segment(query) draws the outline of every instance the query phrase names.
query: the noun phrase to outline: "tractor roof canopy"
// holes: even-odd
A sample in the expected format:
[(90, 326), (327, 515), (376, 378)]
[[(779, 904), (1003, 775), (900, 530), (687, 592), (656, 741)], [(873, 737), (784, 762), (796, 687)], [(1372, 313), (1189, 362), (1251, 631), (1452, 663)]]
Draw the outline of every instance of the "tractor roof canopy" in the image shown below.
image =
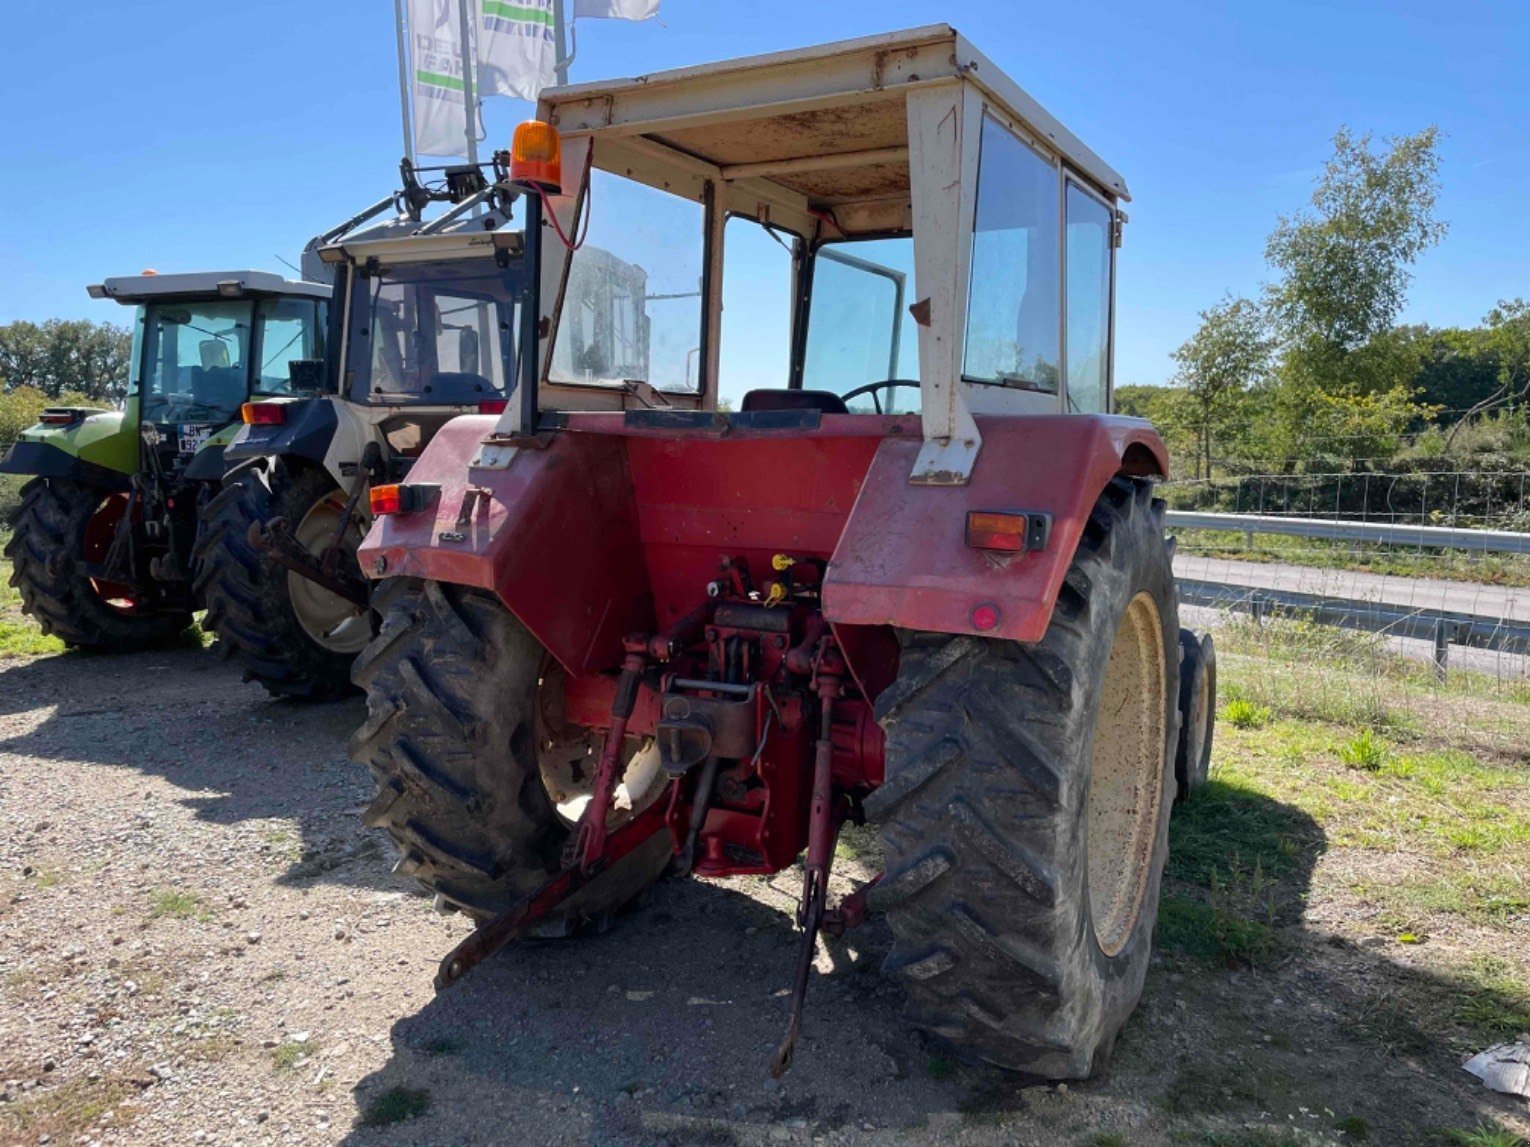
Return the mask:
[[(744, 217), (793, 238), (796, 262), (790, 386), (802, 388), (815, 254), (830, 244), (871, 237), (912, 237), (911, 267), (895, 274), (900, 321), (917, 325), (918, 369), (899, 370), (917, 386), (925, 440), (914, 481), (964, 482), (982, 440), (971, 413), (1091, 412), (1108, 409), (1114, 254), (1127, 190), (1123, 178), (948, 25), (936, 26), (617, 80), (547, 89), (541, 96), (537, 118), (556, 127), (563, 141), (563, 192), (547, 201), (564, 235), (575, 236), (592, 168), (699, 204), (705, 243), (687, 287), (649, 286), (649, 302), (699, 297), (699, 333), (665, 382), (703, 408), (717, 405), (724, 263), (723, 236), (730, 218)], [(570, 249), (544, 232), (541, 286), (543, 404), (571, 410), (611, 403), (569, 383), (570, 346), (558, 343), (559, 324), (581, 324), (571, 353), (613, 370), (660, 348), (654, 310), (597, 321), (570, 265)], [(515, 403), (499, 429), (519, 430)], [(654, 282), (652, 255), (640, 269)], [(601, 194), (596, 192), (592, 215), (601, 219)], [(845, 245), (835, 262), (854, 263)], [(586, 367), (586, 378), (610, 381)]]
[(159, 274), (153, 273), (108, 278), (87, 288), (92, 298), (103, 299), (108, 298), (129, 306), (164, 298), (201, 296), (239, 298), (250, 294), (328, 299), (333, 288), (321, 283), (291, 280), (270, 272), (243, 270)]

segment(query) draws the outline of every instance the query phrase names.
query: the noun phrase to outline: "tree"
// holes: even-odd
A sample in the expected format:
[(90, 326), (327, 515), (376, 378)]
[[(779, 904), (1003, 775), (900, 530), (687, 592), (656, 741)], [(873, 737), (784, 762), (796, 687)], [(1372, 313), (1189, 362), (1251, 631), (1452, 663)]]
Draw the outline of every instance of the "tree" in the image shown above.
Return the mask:
[(1502, 300), (1484, 319), (1483, 343), (1497, 359), (1497, 389), (1467, 411), (1451, 429), (1445, 444), (1448, 450), (1460, 429), (1473, 419), (1491, 410), (1506, 407), (1512, 411), (1517, 404), (1522, 408), (1530, 399), (1530, 305), (1517, 297), (1513, 300)]
[(1247, 392), (1266, 377), (1274, 347), (1264, 310), (1250, 299), (1229, 297), (1200, 313), (1201, 325), (1172, 355), (1179, 368), (1175, 380), (1184, 390), (1181, 408), (1187, 429), (1193, 434), (1195, 445), (1195, 477), (1202, 477), (1211, 478), (1216, 441), (1230, 428), (1235, 413)]
[(1348, 352), (1392, 328), (1404, 304), (1414, 261), (1443, 237), (1448, 227), (1433, 216), (1439, 189), (1438, 128), (1432, 125), (1415, 134), (1388, 139), (1382, 153), (1372, 151), (1372, 137), (1341, 128), (1334, 137), (1334, 153), (1326, 163), (1307, 212), (1280, 217), (1266, 244), (1266, 259), (1282, 276), (1269, 292), (1272, 312), (1288, 344), (1313, 342), (1328, 350)]
[(20, 321), (0, 326), (0, 387), (7, 391), (22, 387), (35, 388), (54, 400), (67, 391), (82, 394), (96, 401), (118, 401), (125, 394), (129, 373), (132, 340), (130, 330), (113, 325), (82, 320), (51, 319), (42, 324)]
[(1414, 400), (1420, 359), (1412, 336), (1396, 325), (1417, 258), (1442, 238), (1447, 226), (1434, 217), (1438, 190), (1438, 129), (1430, 126), (1415, 134), (1388, 139), (1379, 151), (1372, 149), (1372, 137), (1341, 128), (1307, 210), (1279, 219), (1266, 244), (1266, 258), (1280, 276), (1265, 292), (1280, 351), (1268, 438), (1286, 451), (1280, 467), (1287, 470), (1309, 456), (1370, 458), (1368, 451), (1396, 438), (1398, 427), (1421, 422), (1429, 413)]

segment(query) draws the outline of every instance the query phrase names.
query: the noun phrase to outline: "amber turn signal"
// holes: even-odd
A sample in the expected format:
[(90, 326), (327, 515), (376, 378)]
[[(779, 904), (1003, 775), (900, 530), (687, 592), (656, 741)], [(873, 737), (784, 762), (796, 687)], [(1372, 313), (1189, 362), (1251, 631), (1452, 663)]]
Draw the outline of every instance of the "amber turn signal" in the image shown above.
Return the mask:
[(997, 552), (1018, 553), (1045, 548), (1052, 515), (1045, 513), (1018, 511), (970, 511), (966, 517), (966, 544), (972, 548)]
[(561, 140), (555, 128), (540, 121), (532, 120), (521, 123), (515, 130), (512, 141), (510, 167), (510, 181), (519, 186), (553, 195), (561, 194)]
[(432, 484), (416, 483), (412, 484), (385, 484), (372, 487), (369, 492), (369, 507), (373, 517), (414, 513), (427, 509), (439, 498), (439, 486)]

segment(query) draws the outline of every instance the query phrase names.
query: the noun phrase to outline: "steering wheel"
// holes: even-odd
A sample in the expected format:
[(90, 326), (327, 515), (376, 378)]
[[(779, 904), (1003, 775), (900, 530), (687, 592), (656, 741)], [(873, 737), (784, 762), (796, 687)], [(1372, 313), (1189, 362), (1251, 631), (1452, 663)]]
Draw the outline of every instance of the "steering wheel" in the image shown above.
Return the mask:
[(877, 415), (884, 413), (877, 392), (884, 389), (891, 390), (900, 387), (919, 389), (921, 385), (918, 380), (902, 379), (888, 379), (871, 383), (853, 389), (839, 396), (848, 404), (854, 398), (864, 395), (870, 395)]

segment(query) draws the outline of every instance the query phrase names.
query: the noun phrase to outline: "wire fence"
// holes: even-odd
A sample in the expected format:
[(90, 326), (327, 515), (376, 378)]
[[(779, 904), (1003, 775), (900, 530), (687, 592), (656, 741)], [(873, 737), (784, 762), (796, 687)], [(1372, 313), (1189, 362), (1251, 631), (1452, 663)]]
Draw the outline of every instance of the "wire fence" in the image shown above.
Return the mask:
[(1462, 473), (1263, 475), (1166, 484), (1166, 496), (1175, 509), (1265, 516), (1274, 530), (1290, 519), (1457, 527), (1460, 534), (1432, 533), (1430, 543), (1317, 538), (1261, 531), (1256, 517), (1230, 530), (1173, 528), (1177, 541), (1175, 568), (1187, 624), (1209, 628), (1218, 636), (1219, 651), (1239, 663), (1254, 709), (1291, 713), (1348, 727), (1359, 725), (1401, 740), (1431, 736), (1428, 726), (1474, 728), (1490, 741), (1482, 750), (1530, 764), (1530, 554), (1484, 552), (1468, 532), (1470, 528), (1530, 532), (1530, 473)]
[(1326, 517), (1343, 520), (1376, 521), (1530, 531), (1530, 470), (1484, 471), (1444, 471), (1303, 473), (1299, 474), (1252, 474), (1210, 479), (1173, 481), (1163, 488), (1172, 508), (1279, 516)]

